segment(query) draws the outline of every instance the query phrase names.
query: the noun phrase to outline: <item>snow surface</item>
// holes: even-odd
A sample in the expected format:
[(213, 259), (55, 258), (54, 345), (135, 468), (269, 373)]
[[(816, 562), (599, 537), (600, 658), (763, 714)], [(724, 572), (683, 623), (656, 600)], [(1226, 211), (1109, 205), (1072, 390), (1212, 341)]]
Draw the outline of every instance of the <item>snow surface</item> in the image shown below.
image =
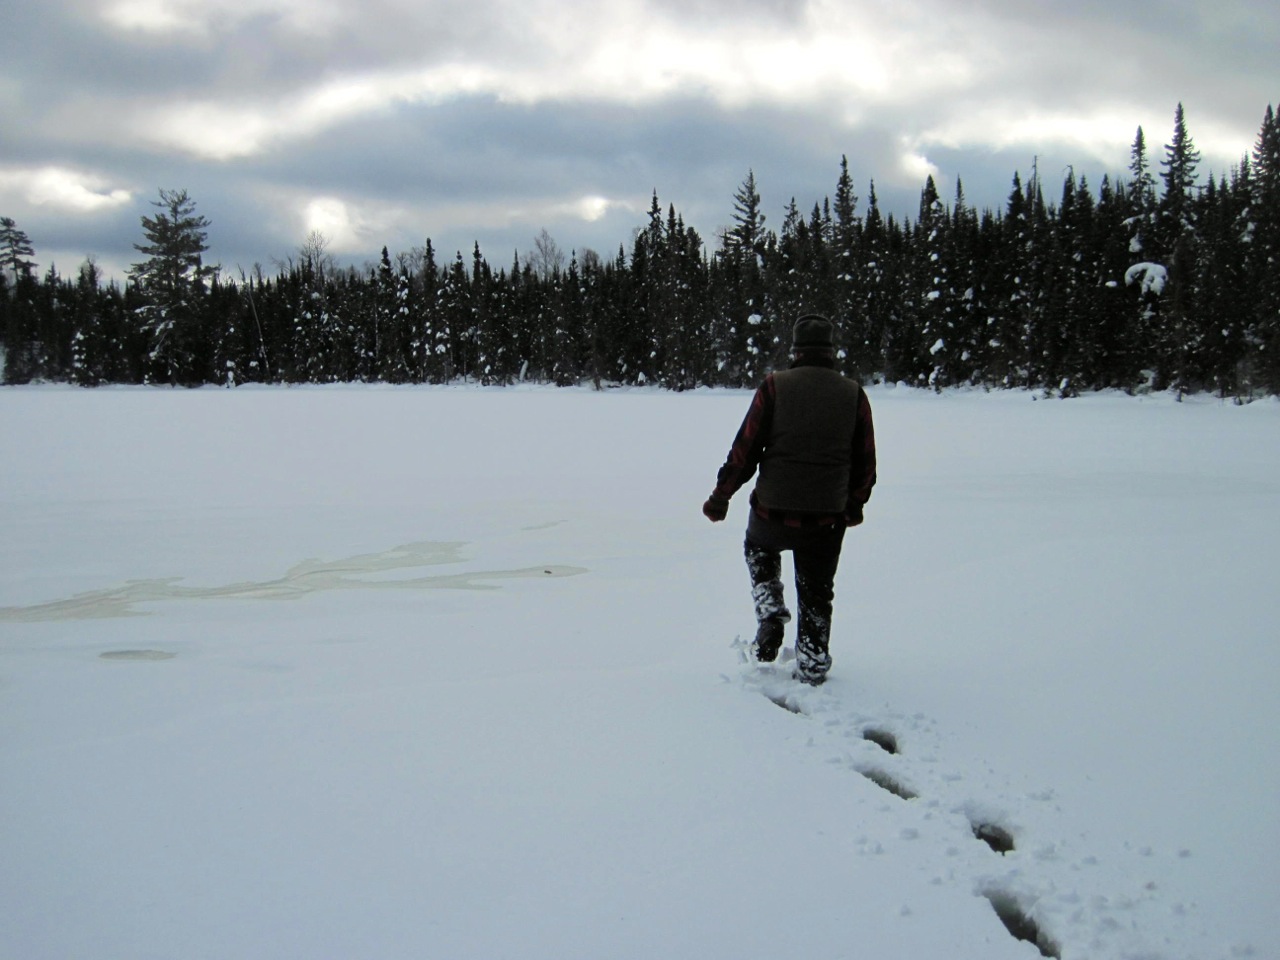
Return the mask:
[[(1274, 548), (1280, 540), (1280, 404), (1105, 395), (1038, 403), (1032, 395), (873, 389), (881, 475), (863, 526), (850, 532), (838, 581), (831, 681), (815, 691), (743, 659), (752, 610), (740, 549), (746, 496), (714, 527), (698, 511), (748, 403), (748, 392), (334, 388), (171, 391), (39, 387), (0, 391), (0, 864), (0, 958), (47, 958), (961, 958), (1034, 958), (1041, 952), (1010, 933), (992, 905), (1029, 919), (1046, 952), (1073, 960), (1197, 960), (1280, 956), (1280, 712)], [(978, 828), (1015, 846), (1003, 855), (974, 836)]]

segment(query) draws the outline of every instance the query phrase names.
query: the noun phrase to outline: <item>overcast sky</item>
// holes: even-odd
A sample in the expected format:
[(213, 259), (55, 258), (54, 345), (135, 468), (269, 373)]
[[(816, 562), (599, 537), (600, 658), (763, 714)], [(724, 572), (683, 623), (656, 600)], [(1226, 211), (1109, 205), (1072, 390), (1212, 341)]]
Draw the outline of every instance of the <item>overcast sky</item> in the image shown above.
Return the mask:
[(41, 272), (52, 262), (67, 276), (90, 254), (113, 275), (126, 269), (160, 188), (186, 188), (209, 221), (210, 259), (234, 274), (294, 256), (311, 231), (320, 230), (338, 259), (359, 265), (433, 240), (443, 263), (476, 242), (495, 269), (530, 251), (544, 227), (566, 251), (592, 249), (611, 258), (644, 222), (654, 190), (714, 247), (717, 232), (731, 222), (733, 193), (753, 169), (769, 227), (778, 228), (791, 197), (805, 213), (834, 192), (842, 154), (848, 157), (862, 212), (872, 179), (884, 212), (913, 216), (927, 174), (950, 201), (959, 176), (971, 206), (1001, 208), (1016, 170), (1027, 178), (1035, 161), (1053, 200), (1069, 167), (1096, 187), (1103, 173), (1124, 177), (1135, 130), (1142, 125), (1156, 170), (1180, 101), (1202, 161), (1201, 173), (1228, 173), (1253, 146), (1268, 103), (1280, 105), (1280, 15), (1273, 0), (679, 0), (359, 0), (0, 0), (0, 215), (13, 217), (32, 240)]

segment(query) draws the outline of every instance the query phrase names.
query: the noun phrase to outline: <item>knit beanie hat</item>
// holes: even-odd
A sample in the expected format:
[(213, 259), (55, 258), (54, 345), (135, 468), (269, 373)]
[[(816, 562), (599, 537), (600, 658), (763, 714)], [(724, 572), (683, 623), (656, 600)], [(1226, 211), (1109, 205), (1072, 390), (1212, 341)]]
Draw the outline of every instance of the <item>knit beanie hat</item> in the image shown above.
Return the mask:
[(808, 314), (799, 318), (793, 329), (793, 350), (829, 350), (833, 348), (833, 324), (824, 317), (814, 314)]

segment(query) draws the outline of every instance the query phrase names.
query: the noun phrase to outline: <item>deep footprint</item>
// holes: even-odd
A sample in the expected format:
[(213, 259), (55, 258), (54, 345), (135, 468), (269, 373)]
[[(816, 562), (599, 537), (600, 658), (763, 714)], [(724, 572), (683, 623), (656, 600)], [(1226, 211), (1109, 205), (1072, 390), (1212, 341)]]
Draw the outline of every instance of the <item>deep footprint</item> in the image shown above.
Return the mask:
[(1002, 855), (1012, 852), (1015, 848), (1013, 836), (1009, 831), (995, 824), (975, 822), (971, 824), (973, 835), (988, 845), (993, 851)]
[(804, 713), (799, 706), (795, 703), (785, 694), (764, 694), (769, 700), (778, 706), (794, 714), (801, 715)]
[(906, 800), (916, 799), (919, 795), (882, 770), (871, 768), (858, 769), (859, 773), (883, 789), (900, 798)]
[(983, 893), (1010, 934), (1018, 939), (1034, 945), (1044, 957), (1061, 960), (1061, 949), (1044, 933), (1013, 896), (1003, 891), (991, 890)]
[(898, 743), (895, 736), (889, 731), (873, 728), (869, 728), (862, 733), (863, 739), (877, 745), (890, 754), (895, 755), (899, 753)]

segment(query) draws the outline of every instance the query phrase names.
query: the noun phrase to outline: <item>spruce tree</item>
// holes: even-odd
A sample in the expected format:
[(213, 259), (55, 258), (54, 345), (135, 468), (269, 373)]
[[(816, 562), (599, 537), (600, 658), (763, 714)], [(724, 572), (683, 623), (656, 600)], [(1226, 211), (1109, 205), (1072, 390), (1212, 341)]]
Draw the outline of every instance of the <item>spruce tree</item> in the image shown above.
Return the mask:
[(1173, 139), (1166, 147), (1163, 174), (1164, 192), (1157, 209), (1157, 222), (1167, 276), (1161, 322), (1155, 338), (1158, 387), (1173, 387), (1182, 392), (1195, 389), (1199, 385), (1195, 361), (1204, 337), (1196, 309), (1195, 270), (1197, 236), (1195, 192), (1196, 172), (1200, 157), (1187, 130), (1183, 108), (1180, 102), (1176, 109)]
[(1158, 256), (1155, 244), (1155, 228), (1156, 206), (1155, 180), (1151, 172), (1143, 128), (1138, 126), (1132, 147), (1129, 167), (1131, 178), (1127, 192), (1130, 202), (1131, 216), (1128, 222), (1130, 233), (1130, 253), (1134, 259), (1148, 259)]
[(1163, 253), (1158, 242), (1156, 225), (1157, 203), (1153, 177), (1150, 172), (1143, 129), (1139, 126), (1132, 149), (1130, 169), (1132, 177), (1126, 195), (1129, 201), (1126, 222), (1129, 226), (1129, 264), (1123, 275), (1124, 285), (1129, 289), (1133, 315), (1131, 321), (1132, 341), (1141, 347), (1142, 381), (1159, 376), (1155, 370), (1155, 352), (1150, 346), (1162, 327), (1161, 299), (1167, 279), (1167, 269), (1163, 262)]
[(1135, 337), (1136, 314), (1132, 289), (1123, 282), (1132, 258), (1126, 227), (1130, 213), (1130, 204), (1123, 181), (1114, 187), (1109, 177), (1104, 176), (1100, 185), (1094, 220), (1095, 233), (1092, 246), (1098, 258), (1099, 282), (1097, 313), (1093, 324), (1095, 360), (1097, 369), (1092, 385), (1098, 388), (1133, 389), (1141, 367), (1140, 346)]
[(1250, 244), (1249, 269), (1251, 286), (1254, 291), (1254, 306), (1246, 335), (1252, 364), (1256, 365), (1257, 377), (1270, 393), (1280, 393), (1280, 115), (1268, 104), (1253, 153), (1250, 219)]
[(438, 367), (444, 383), (458, 377), (466, 377), (471, 370), (472, 346), (468, 337), (471, 322), (470, 297), (471, 287), (461, 251), (457, 251), (454, 259), (444, 276), (438, 289), (437, 302), (437, 320), (434, 338)]
[(1198, 377), (1205, 387), (1214, 388), (1221, 397), (1248, 395), (1246, 328), (1251, 302), (1247, 263), (1248, 233), (1245, 223), (1249, 204), (1250, 172), (1246, 162), (1236, 173), (1231, 185), (1223, 178), (1219, 184), (1210, 179), (1202, 196), (1197, 221), (1199, 225), (1194, 284), (1199, 294), (1196, 311), (1203, 337), (1196, 357)]
[(1030, 253), (1033, 243), (1033, 229), (1026, 192), (1019, 173), (1015, 172), (1002, 219), (997, 223), (1002, 237), (996, 247), (997, 268), (992, 271), (990, 304), (988, 314), (988, 367), (992, 384), (1003, 387), (1026, 386), (1027, 380), (1023, 340), (1024, 315), (1031, 308), (1026, 304), (1033, 296), (1029, 285)]
[(98, 267), (91, 258), (81, 266), (75, 288), (71, 367), (70, 380), (81, 386), (94, 387), (107, 382), (106, 367), (107, 342), (106, 325), (100, 307)]
[(832, 282), (835, 288), (830, 298), (837, 327), (840, 333), (844, 373), (856, 373), (861, 367), (861, 358), (866, 338), (866, 318), (861, 308), (861, 273), (857, 266), (861, 236), (861, 224), (856, 213), (858, 200), (849, 171), (847, 157), (842, 155), (834, 202), (834, 225), (829, 254), (831, 260)]
[(734, 195), (734, 226), (725, 234), (724, 242), (725, 248), (745, 255), (757, 255), (763, 235), (766, 217), (761, 211), (761, 197), (757, 189), (753, 171), (749, 170), (747, 176)]
[(929, 175), (922, 190), (913, 244), (912, 279), (905, 308), (909, 311), (905, 316), (906, 333), (916, 341), (911, 362), (915, 368), (917, 382), (939, 390), (951, 382), (949, 363), (954, 346), (951, 341), (950, 314), (953, 298), (946, 247), (947, 239), (947, 214), (940, 199), (933, 176)]
[(866, 215), (863, 223), (856, 267), (859, 278), (858, 314), (862, 319), (860, 339), (849, 343), (851, 368), (864, 378), (886, 373), (885, 360), (890, 313), (898, 299), (891, 285), (887, 228), (879, 208), (874, 179), (869, 186)]
[(982, 275), (981, 229), (977, 213), (967, 203), (961, 179), (957, 178), (955, 196), (946, 231), (944, 254), (947, 265), (950, 295), (945, 314), (950, 345), (948, 378), (951, 383), (976, 382), (985, 334), (984, 295), (984, 279)]
[(1196, 173), (1201, 158), (1187, 129), (1183, 106), (1180, 102), (1176, 107), (1173, 138), (1165, 147), (1165, 158), (1162, 162), (1164, 192), (1156, 210), (1165, 251), (1171, 251), (1180, 236), (1195, 232), (1195, 207), (1193, 202), (1196, 183)]

